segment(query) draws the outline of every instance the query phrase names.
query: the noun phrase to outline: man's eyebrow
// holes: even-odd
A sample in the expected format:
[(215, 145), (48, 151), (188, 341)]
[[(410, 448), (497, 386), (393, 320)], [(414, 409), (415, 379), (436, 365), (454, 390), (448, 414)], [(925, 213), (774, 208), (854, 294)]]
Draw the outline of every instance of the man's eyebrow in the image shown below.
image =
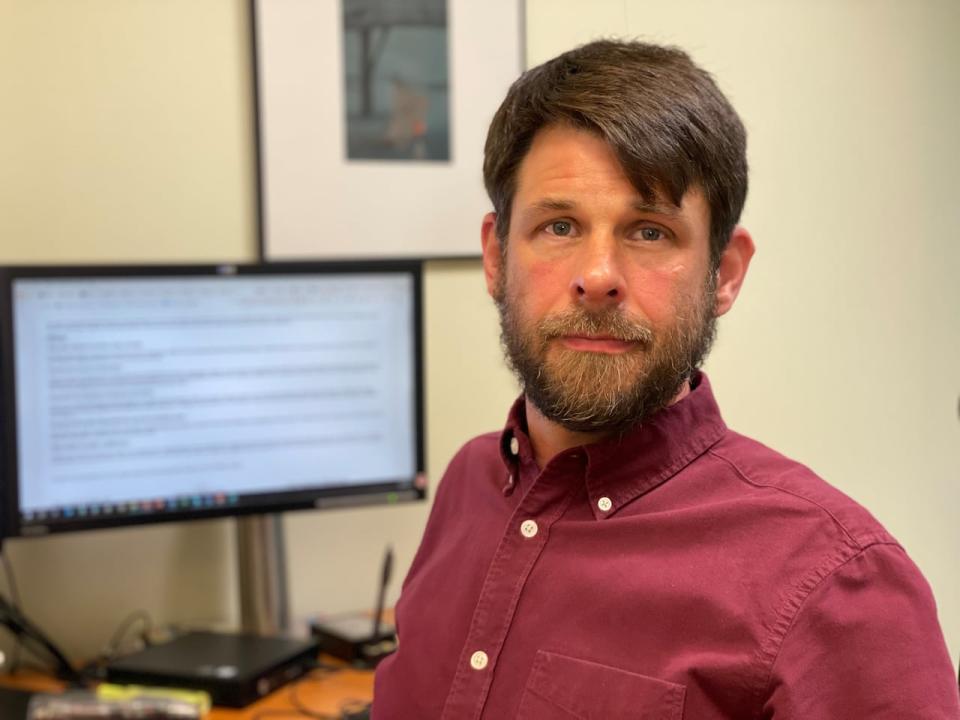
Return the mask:
[(524, 210), (529, 211), (568, 211), (576, 208), (576, 203), (571, 200), (560, 198), (542, 198), (533, 203)]
[(681, 213), (681, 209), (671, 203), (656, 202), (652, 203), (642, 200), (638, 200), (632, 203), (632, 209), (639, 212), (664, 215), (670, 217), (678, 217)]

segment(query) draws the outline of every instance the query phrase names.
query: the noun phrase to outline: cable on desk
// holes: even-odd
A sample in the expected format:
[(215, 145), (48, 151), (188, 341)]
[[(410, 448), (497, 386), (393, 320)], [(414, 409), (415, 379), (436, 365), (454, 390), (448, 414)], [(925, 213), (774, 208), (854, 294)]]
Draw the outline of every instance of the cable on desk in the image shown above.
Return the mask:
[(32, 644), (32, 648), (24, 643), (31, 651), (42, 650), (48, 659), (52, 660), (58, 675), (69, 682), (82, 687), (87, 683), (82, 675), (76, 670), (57, 645), (19, 609), (0, 594), (0, 624), (4, 625), (9, 631), (19, 638)]
[(145, 648), (152, 644), (150, 636), (154, 629), (154, 622), (149, 612), (144, 609), (136, 609), (123, 618), (100, 653), (93, 659), (82, 666), (81, 673), (86, 677), (101, 680), (105, 678), (107, 665), (119, 656), (123, 655), (122, 646), (125, 637), (138, 621), (144, 625), (138, 636)]
[(318, 663), (318, 668), (292, 684), (289, 688), (290, 699), (293, 709), (264, 709), (253, 716), (252, 720), (261, 720), (268, 717), (307, 718), (314, 720), (361, 720), (368, 717), (369, 702), (363, 700), (350, 698), (341, 702), (338, 714), (334, 715), (310, 708), (304, 703), (300, 697), (298, 688), (306, 682), (322, 682), (331, 676), (340, 672), (343, 668)]
[[(320, 714), (306, 706), (301, 699), (298, 692), (298, 687), (306, 682), (322, 682), (330, 676), (339, 672), (344, 668), (321, 664), (319, 670), (312, 671), (290, 688), (292, 705), (304, 715), (319, 720), (326, 720), (328, 716)], [(355, 698), (348, 698), (340, 703), (339, 715), (334, 716), (334, 720), (345, 720), (356, 717), (362, 717), (361, 713), (369, 707), (369, 702)]]
[(121, 622), (111, 637), (103, 652), (107, 661), (113, 660), (119, 652), (125, 636), (138, 620), (144, 625), (140, 633), (140, 638), (145, 647), (150, 645), (149, 637), (154, 627), (154, 622), (149, 612), (143, 609), (138, 609), (127, 615)]
[(369, 716), (369, 704), (365, 703), (355, 709), (342, 709), (338, 715), (332, 715), (320, 713), (305, 713), (297, 709), (267, 709), (260, 711), (253, 716), (251, 720), (262, 720), (273, 717), (282, 718), (300, 718), (307, 717), (313, 720), (366, 720)]
[[(9, 590), (13, 605), (17, 612), (21, 612), (22, 604), (12, 565), (8, 553), (0, 551), (0, 559), (2, 562), (7, 586)], [(21, 660), (21, 653), (23, 644), (19, 635), (15, 635), (11, 656), (11, 661), (8, 672), (12, 674), (19, 668)]]

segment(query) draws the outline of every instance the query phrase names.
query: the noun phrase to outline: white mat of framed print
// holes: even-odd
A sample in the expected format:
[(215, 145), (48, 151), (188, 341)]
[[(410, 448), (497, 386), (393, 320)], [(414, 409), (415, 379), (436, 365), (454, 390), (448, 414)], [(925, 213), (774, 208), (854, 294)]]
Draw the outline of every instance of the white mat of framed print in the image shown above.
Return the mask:
[(487, 126), (507, 90), (523, 68), (523, 0), (253, 0), (259, 136), (261, 239), (264, 259), (391, 256), (440, 257), (478, 256), (480, 217), (491, 208), (482, 183), (482, 155)]

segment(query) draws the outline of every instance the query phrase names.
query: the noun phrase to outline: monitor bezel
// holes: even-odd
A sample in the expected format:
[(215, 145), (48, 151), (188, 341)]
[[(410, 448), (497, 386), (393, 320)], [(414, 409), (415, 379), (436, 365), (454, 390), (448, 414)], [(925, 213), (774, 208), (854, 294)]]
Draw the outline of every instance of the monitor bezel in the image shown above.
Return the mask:
[[(0, 509), (0, 529), (6, 537), (30, 537), (106, 528), (114, 528), (312, 509), (344, 508), (422, 500), (426, 498), (425, 463), (423, 296), (422, 261), (415, 259), (362, 259), (354, 260), (292, 261), (262, 263), (176, 264), (98, 264), (18, 265), (0, 266), (0, 436), (0, 467), (3, 473), (0, 495), (4, 507)], [(236, 277), (261, 275), (360, 274), (366, 273), (393, 273), (411, 275), (413, 282), (413, 356), (416, 471), (413, 478), (385, 479), (382, 483), (360, 486), (348, 485), (291, 492), (244, 495), (241, 504), (159, 512), (78, 518), (49, 524), (22, 522), (19, 504), (19, 473), (16, 380), (13, 322), (13, 289), (15, 281), (22, 279), (101, 279), (131, 277)]]

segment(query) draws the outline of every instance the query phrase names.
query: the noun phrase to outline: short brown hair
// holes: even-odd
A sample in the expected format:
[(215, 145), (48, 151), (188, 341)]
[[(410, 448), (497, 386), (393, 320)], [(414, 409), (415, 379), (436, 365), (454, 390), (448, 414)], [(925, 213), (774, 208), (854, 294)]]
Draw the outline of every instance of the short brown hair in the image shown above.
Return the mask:
[(632, 184), (647, 201), (654, 201), (660, 192), (678, 206), (688, 188), (699, 185), (710, 206), (710, 258), (715, 268), (743, 209), (747, 190), (746, 133), (740, 118), (707, 72), (698, 67), (683, 50), (633, 41), (600, 40), (578, 47), (524, 73), (512, 86), (491, 122), (485, 146), (484, 182), (497, 216), (496, 231), (502, 245), (509, 231), (511, 205), (516, 189), (518, 169), (538, 130), (561, 123), (595, 133), (612, 147)]

